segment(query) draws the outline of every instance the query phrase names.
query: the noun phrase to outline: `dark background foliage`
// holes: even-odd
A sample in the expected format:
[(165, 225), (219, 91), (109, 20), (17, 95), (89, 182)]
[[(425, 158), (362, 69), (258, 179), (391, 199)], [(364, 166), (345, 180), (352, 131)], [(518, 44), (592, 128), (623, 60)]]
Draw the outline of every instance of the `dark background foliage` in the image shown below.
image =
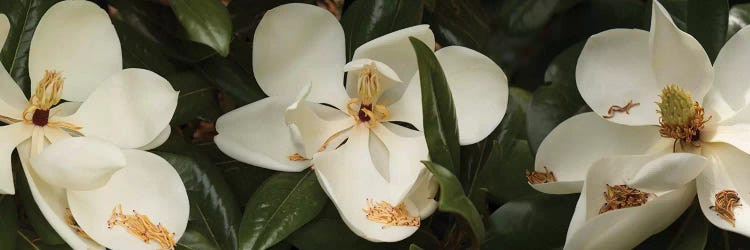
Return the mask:
[[(553, 249), (562, 247), (578, 195), (547, 195), (532, 190), (526, 183), (524, 171), (532, 168), (536, 149), (548, 132), (568, 117), (588, 110), (575, 86), (575, 65), (584, 41), (591, 35), (612, 28), (648, 29), (651, 2), (643, 0), (255, 0), (95, 0), (101, 7), (109, 11), (121, 41), (125, 67), (146, 68), (166, 77), (180, 93), (178, 107), (171, 124), (174, 131), (166, 144), (154, 150), (178, 170), (189, 192), (191, 207), (190, 223), (177, 248), (182, 249), (416, 249), (445, 249), (468, 248), (495, 249)], [(280, 173), (247, 165), (223, 155), (212, 141), (215, 120), (222, 114), (265, 97), (254, 79), (251, 62), (253, 33), (266, 10), (290, 2), (301, 2), (321, 6), (339, 17), (346, 33), (348, 58), (356, 47), (372, 39), (399, 29), (422, 23), (430, 24), (440, 46), (460, 45), (479, 51), (493, 59), (507, 74), (512, 87), (507, 114), (498, 128), (485, 140), (449, 153), (460, 157), (461, 163), (443, 167), (428, 165), (435, 172), (445, 171), (447, 177), (441, 180), (441, 199), (455, 196), (482, 216), (477, 222), (487, 230), (483, 237), (473, 238), (478, 229), (471, 216), (444, 209), (424, 221), (415, 235), (399, 243), (372, 243), (358, 237), (349, 231), (311, 173)], [(679, 27), (697, 38), (713, 60), (727, 38), (750, 22), (750, 4), (732, 0), (662, 0)], [(0, 195), (0, 249), (68, 249), (42, 217), (29, 192), (16, 159), (17, 196)], [(665, 231), (650, 238), (639, 247), (645, 249), (738, 249), (750, 247), (750, 239), (718, 229), (706, 221), (696, 204)], [(2, 0), (0, 11), (8, 16), (12, 26), (8, 40), (0, 55), (0, 61), (24, 90), (29, 89), (27, 59), (29, 43), (38, 19), (56, 0)], [(435, 90), (439, 92), (440, 80), (433, 77)]]

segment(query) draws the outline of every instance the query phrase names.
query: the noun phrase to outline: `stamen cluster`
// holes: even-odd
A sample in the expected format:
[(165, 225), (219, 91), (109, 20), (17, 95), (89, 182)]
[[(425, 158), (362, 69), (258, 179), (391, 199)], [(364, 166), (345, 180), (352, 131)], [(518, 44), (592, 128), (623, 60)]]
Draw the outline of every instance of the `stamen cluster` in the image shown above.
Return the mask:
[(704, 119), (704, 109), (700, 106), (698, 102), (693, 101), (690, 94), (675, 85), (671, 85), (664, 88), (660, 97), (662, 102), (656, 102), (660, 109), (656, 111), (661, 115), (660, 120), (660, 133), (662, 137), (673, 138), (685, 143), (690, 143), (694, 141), (698, 141), (700, 132), (703, 128), (708, 119)]
[(146, 243), (150, 242), (152, 240), (157, 242), (161, 246), (163, 250), (174, 250), (176, 243), (174, 239), (174, 233), (170, 233), (163, 224), (154, 224), (146, 215), (140, 214), (133, 209), (133, 214), (124, 214), (122, 210), (122, 205), (118, 204), (113, 210), (110, 218), (107, 222), (108, 228), (112, 228), (115, 226), (121, 226), (127, 230), (131, 234), (141, 239)]
[(546, 166), (544, 166), (544, 172), (533, 171), (529, 172), (530, 171), (526, 170), (526, 176), (530, 184), (539, 184), (543, 183), (556, 182), (556, 178), (554, 174), (554, 172), (548, 170)]
[(372, 199), (367, 199), (367, 208), (363, 210), (368, 220), (383, 224), (387, 226), (413, 226), (418, 227), (420, 224), (420, 217), (409, 216), (407, 209), (403, 203), (395, 207), (387, 202), (383, 201), (373, 204)]
[(599, 214), (614, 210), (625, 208), (636, 207), (640, 206), (644, 204), (648, 201), (649, 193), (646, 193), (634, 188), (629, 187), (626, 185), (617, 185), (611, 186), (607, 184), (607, 192), (604, 193), (605, 203), (599, 210)]
[(715, 205), (709, 208), (717, 212), (720, 217), (732, 224), (733, 228), (735, 225), (735, 218), (733, 210), (735, 206), (741, 206), (740, 202), (739, 204), (740, 198), (737, 192), (732, 190), (723, 190), (716, 194), (715, 195)]

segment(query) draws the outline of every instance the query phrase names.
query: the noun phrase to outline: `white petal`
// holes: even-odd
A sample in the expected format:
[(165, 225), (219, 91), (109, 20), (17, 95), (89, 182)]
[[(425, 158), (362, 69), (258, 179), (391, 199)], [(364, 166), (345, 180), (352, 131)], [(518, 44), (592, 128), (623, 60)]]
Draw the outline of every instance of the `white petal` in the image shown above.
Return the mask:
[(169, 123), (176, 108), (178, 95), (166, 79), (150, 71), (141, 69), (126, 69), (109, 78), (83, 103), (75, 114), (64, 120), (82, 127), (79, 132), (87, 136), (100, 138), (111, 142), (123, 148), (136, 148), (144, 146), (155, 139)]
[(61, 71), (65, 80), (62, 98), (71, 101), (84, 101), (105, 79), (122, 70), (122, 57), (119, 39), (106, 11), (101, 8), (94, 3), (86, 1), (64, 1), (54, 5), (46, 11), (36, 28), (31, 42), (29, 56), (29, 71), (32, 93), (36, 87), (36, 83), (43, 78), (46, 70), (52, 70)]
[[(603, 195), (607, 190), (607, 185), (617, 185), (624, 184), (623, 180), (635, 178), (644, 167), (653, 164), (666, 163), (671, 160), (657, 155), (606, 158), (596, 162), (591, 168), (587, 175), (584, 193), (578, 198), (583, 200), (583, 206), (577, 206), (577, 210), (584, 209), (586, 221), (582, 224), (576, 224), (574, 231), (569, 233), (564, 249), (631, 249), (647, 238), (665, 229), (689, 207), (695, 194), (695, 187), (691, 181), (672, 190), (665, 190), (653, 191), (644, 189), (640, 191), (649, 192), (654, 192), (645, 204), (637, 207), (619, 209), (599, 214), (599, 210), (605, 202)], [(576, 211), (576, 219), (580, 219), (580, 211)]]
[(387, 178), (391, 186), (391, 191), (394, 197), (399, 200), (404, 199), (409, 192), (413, 188), (419, 177), (423, 172), (428, 172), (421, 161), (429, 160), (429, 154), (425, 138), (421, 132), (412, 130), (396, 125), (381, 123), (371, 128), (371, 130), (383, 143), (388, 151), (388, 159), (389, 173)]
[(402, 95), (396, 102), (388, 106), (390, 114), (387, 121), (396, 121), (409, 123), (419, 130), (423, 132), (423, 121), (422, 104), (421, 89), (419, 75), (417, 74), (412, 77)]
[(658, 132), (658, 127), (652, 126), (627, 126), (613, 123), (603, 119), (593, 112), (589, 112), (572, 117), (563, 122), (550, 132), (541, 144), (537, 152), (535, 163), (535, 170), (541, 172), (545, 171), (544, 167), (553, 172), (558, 182), (532, 185), (535, 189), (546, 193), (559, 194), (580, 192), (587, 171), (591, 164), (604, 157), (620, 155), (632, 155), (643, 154), (651, 150), (665, 150), (665, 144), (670, 152), (672, 148), (672, 140), (661, 139)]
[[(408, 37), (414, 37), (422, 41), (430, 48), (435, 48), (435, 40), (434, 35), (427, 25), (418, 25), (396, 31), (372, 40), (362, 45), (355, 50), (353, 55), (352, 60), (363, 59), (369, 59), (381, 62), (387, 65), (393, 69), (400, 79), (411, 79), (418, 70), (418, 66), (415, 52)], [(357, 76), (347, 75), (347, 85), (350, 85), (353, 80), (356, 84)]]
[(167, 141), (171, 133), (171, 127), (167, 125), (162, 131), (153, 141), (143, 146), (138, 148), (138, 149), (143, 150), (150, 150), (156, 148), (160, 146), (165, 142)]
[(698, 155), (687, 153), (674, 153), (665, 155), (646, 164), (631, 178), (626, 181), (629, 186), (643, 190), (650, 190), (651, 192), (664, 191), (681, 188), (700, 174), (708, 163), (707, 159)]
[[(706, 168), (697, 179), (697, 191), (701, 209), (708, 220), (716, 226), (722, 229), (738, 233), (746, 236), (750, 236), (750, 214), (748, 210), (750, 195), (750, 185), (747, 181), (750, 176), (750, 169), (747, 168), (747, 164), (750, 160), (750, 156), (743, 152), (729, 145), (718, 143), (703, 145), (703, 154), (711, 159), (712, 165)], [(732, 226), (730, 223), (723, 219), (713, 210), (710, 207), (715, 205), (715, 194), (724, 190), (732, 190), (737, 192), (740, 197), (739, 206), (734, 208), (735, 222), (737, 226)]]
[(715, 73), (713, 86), (706, 97), (704, 105), (706, 109), (714, 110), (720, 117), (715, 117), (716, 121), (722, 121), (732, 116), (737, 112), (746, 107), (750, 104), (750, 87), (743, 83), (750, 81), (750, 73), (745, 69), (745, 65), (750, 64), (750, 28), (746, 27), (738, 32), (725, 43), (718, 55), (714, 64)]
[(43, 126), (44, 136), (50, 143), (54, 143), (58, 141), (72, 137), (69, 133), (64, 130), (60, 128), (57, 128), (46, 126), (44, 128)]
[(419, 211), (419, 217), (423, 220), (428, 217), (435, 212), (438, 206), (438, 203), (435, 199), (438, 189), (438, 183), (430, 172), (424, 172), (420, 177), (408, 197), (408, 198), (416, 207)]
[(124, 212), (128, 215), (134, 211), (147, 216), (154, 224), (162, 224), (171, 232), (175, 234), (174, 238), (177, 242), (184, 232), (187, 225), (190, 207), (186, 190), (180, 177), (177, 172), (167, 161), (156, 155), (145, 151), (135, 150), (123, 150), (127, 162), (127, 166), (114, 174), (108, 183), (101, 188), (89, 191), (68, 190), (68, 200), (70, 208), (80, 227), (99, 243), (111, 249), (155, 249), (160, 247), (154, 240), (149, 244), (144, 243), (140, 238), (127, 232), (125, 228), (119, 225), (109, 230), (107, 223), (111, 216), (114, 208), (121, 204)]
[(50, 114), (54, 114), (56, 115), (50, 118), (53, 119), (57, 117), (64, 117), (69, 116), (75, 114), (80, 107), (82, 103), (83, 102), (63, 102), (65, 103), (61, 103), (56, 106), (52, 108)]
[(343, 67), (346, 60), (345, 55), (344, 32), (336, 18), (327, 11), (312, 5), (294, 3), (280, 6), (270, 10), (266, 13), (256, 29), (253, 44), (253, 70), (258, 83), (265, 93), (271, 96), (283, 96), (292, 97), (296, 96), (300, 89), (309, 83), (313, 86), (309, 101), (321, 103), (327, 103), (343, 109), (348, 97), (342, 85), (344, 73)]
[(279, 171), (300, 171), (310, 166), (309, 161), (291, 161), (288, 157), (296, 153), (302, 154), (301, 149), (295, 146), (293, 137), (288, 126), (286, 126), (284, 114), (288, 106), (295, 102), (292, 97), (269, 97), (247, 105), (223, 115), (216, 121), (216, 128), (218, 135), (214, 137), (215, 143), (222, 152), (235, 159), (256, 166)]
[(707, 126), (707, 128), (701, 131), (701, 140), (705, 142), (722, 142), (730, 144), (747, 153), (750, 152), (750, 124), (744, 123), (731, 125)]
[(38, 156), (32, 156), (31, 162), (35, 170), (44, 181), (52, 185), (62, 187), (71, 190), (89, 190), (101, 187), (106, 183), (115, 172), (126, 166), (125, 158), (123, 154), (117, 146), (98, 139), (86, 137), (73, 137), (53, 143), (49, 146)]
[(76, 249), (103, 249), (105, 248), (92, 241), (84, 238), (77, 234), (66, 222), (66, 209), (70, 207), (67, 200), (67, 195), (64, 188), (53, 186), (43, 181), (32, 168), (28, 160), (31, 154), (31, 142), (27, 141), (18, 146), (18, 151), (30, 190), (35, 201), (46, 220), (71, 248)]
[(630, 101), (640, 104), (631, 108), (629, 113), (616, 113), (609, 121), (627, 125), (653, 125), (658, 124), (659, 115), (655, 112), (658, 108), (655, 102), (659, 100), (658, 96), (663, 88), (671, 82), (660, 82), (656, 80), (651, 65), (649, 45), (649, 32), (633, 29), (611, 29), (592, 36), (588, 39), (578, 59), (576, 70), (576, 81), (579, 92), (588, 105), (593, 111), (602, 116), (607, 115), (609, 110), (613, 105), (624, 106)]
[(651, 56), (653, 71), (657, 81), (660, 84), (676, 84), (692, 94), (693, 99), (701, 103), (703, 98), (711, 87), (714, 76), (713, 68), (708, 56), (703, 48), (695, 38), (688, 34), (682, 31), (674, 24), (670, 15), (662, 5), (657, 1), (653, 1), (650, 37)]
[[(349, 138), (345, 144), (336, 150), (320, 152), (312, 161), (315, 167), (315, 172), (324, 190), (335, 204), (344, 221), (354, 233), (368, 240), (378, 242), (392, 242), (404, 239), (417, 231), (418, 227), (404, 226), (388, 226), (368, 220), (363, 211), (367, 206), (368, 198), (375, 202), (385, 201), (395, 206), (403, 201), (392, 195), (388, 181), (380, 175), (373, 164), (368, 148), (369, 130), (365, 125), (358, 125), (353, 128)], [(406, 202), (407, 208), (412, 216), (418, 213), (416, 208), (413, 204)]]
[(504, 116), (507, 107), (508, 97), (508, 87), (507, 78), (501, 68), (489, 58), (473, 50), (458, 46), (449, 46), (436, 51), (436, 56), (445, 74), (446, 79), (450, 88), (455, 106), (459, 132), (459, 140), (461, 145), (473, 144), (485, 138), (498, 126)]
[(377, 104), (387, 105), (398, 99), (403, 92), (406, 86), (392, 68), (381, 62), (368, 59), (357, 59), (345, 65), (344, 69), (350, 77), (347, 80), (346, 90), (349, 96), (353, 98), (359, 98), (358, 89), (358, 80), (360, 71), (365, 65), (374, 64), (378, 73), (380, 88), (380, 93), (376, 96)]
[[(11, 77), (5, 68), (4, 65), (0, 64), (0, 116), (4, 116), (16, 119), (20, 118), (21, 112), (28, 104), (28, 100), (25, 96), (22, 91), (16, 83)], [(6, 15), (0, 13), (0, 48), (3, 48), (10, 29), (10, 24)]]
[(31, 136), (33, 126), (22, 123), (17, 123), (0, 127), (0, 194), (14, 194), (15, 192), (12, 169), (11, 162), (11, 155), (16, 147)]
[(355, 120), (339, 110), (323, 105), (307, 101), (312, 87), (309, 85), (303, 88), (296, 101), (288, 107), (284, 115), (286, 124), (293, 128), (299, 132), (299, 143), (301, 143), (306, 152), (298, 152), (310, 160), (315, 153), (328, 149), (332, 149), (339, 145), (346, 137), (343, 133), (355, 124)]

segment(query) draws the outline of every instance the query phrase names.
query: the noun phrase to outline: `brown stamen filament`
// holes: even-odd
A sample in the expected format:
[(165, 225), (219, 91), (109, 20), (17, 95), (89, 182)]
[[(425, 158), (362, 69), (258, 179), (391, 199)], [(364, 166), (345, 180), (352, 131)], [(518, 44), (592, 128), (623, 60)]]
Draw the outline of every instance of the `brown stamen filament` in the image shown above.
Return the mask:
[(555, 182), (557, 181), (553, 171), (549, 171), (549, 170), (545, 165), (544, 167), (544, 172), (533, 171), (529, 172), (530, 171), (526, 170), (526, 176), (530, 184), (540, 184), (544, 183)]
[(291, 161), (303, 161), (310, 160), (302, 156), (298, 153), (296, 153), (287, 157)]
[(91, 238), (79, 225), (73, 216), (71, 210), (68, 208), (66, 208), (65, 216), (66, 224), (74, 231), (80, 236), (87, 239), (91, 239)]
[(636, 207), (640, 206), (644, 204), (648, 201), (649, 193), (646, 193), (634, 188), (629, 187), (626, 185), (617, 185), (611, 186), (607, 184), (607, 192), (604, 193), (605, 203), (599, 210), (599, 214), (614, 210), (625, 208)]
[(148, 243), (153, 240), (161, 246), (161, 249), (168, 249), (173, 250), (176, 244), (174, 237), (174, 233), (170, 233), (163, 224), (154, 224), (146, 215), (140, 214), (133, 209), (133, 214), (124, 214), (122, 210), (122, 205), (118, 204), (113, 210), (110, 218), (107, 222), (108, 228), (112, 228), (115, 226), (120, 226), (126, 229), (131, 234)]
[(640, 103), (635, 103), (631, 100), (623, 107), (616, 105), (611, 106), (608, 110), (608, 114), (607, 115), (603, 115), (602, 117), (607, 119), (612, 118), (614, 117), (616, 112), (623, 112), (627, 114), (629, 114), (629, 110), (634, 107), (640, 105)]
[(715, 205), (708, 207), (718, 213), (718, 215), (728, 222), (732, 224), (733, 228), (735, 225), (735, 218), (733, 210), (735, 206), (741, 206), (740, 202), (739, 204), (740, 198), (737, 192), (732, 190), (723, 190), (715, 194)]
[(419, 227), (420, 223), (420, 218), (418, 217), (410, 216), (403, 202), (399, 205), (394, 207), (390, 203), (383, 201), (374, 204), (371, 199), (367, 199), (367, 208), (363, 209), (367, 219), (374, 222), (385, 224), (384, 228), (387, 226), (412, 226)]
[(698, 102), (694, 102), (695, 116), (690, 121), (689, 125), (684, 127), (682, 126), (677, 126), (665, 123), (660, 117), (660, 127), (659, 132), (662, 137), (669, 138), (673, 138), (678, 140), (684, 143), (690, 143), (694, 141), (698, 141), (700, 132), (704, 127), (706, 122), (707, 122), (712, 118), (710, 117), (704, 120), (704, 108), (699, 105)]

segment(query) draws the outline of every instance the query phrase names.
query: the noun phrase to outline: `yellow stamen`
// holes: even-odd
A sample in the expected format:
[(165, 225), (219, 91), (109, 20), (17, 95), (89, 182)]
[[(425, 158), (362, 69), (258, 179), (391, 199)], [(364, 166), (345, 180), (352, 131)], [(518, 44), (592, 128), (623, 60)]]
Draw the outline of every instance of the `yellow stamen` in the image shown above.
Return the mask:
[(358, 81), (358, 95), (362, 100), (362, 104), (366, 105), (371, 104), (374, 98), (379, 94), (380, 88), (379, 78), (377, 73), (377, 69), (374, 63), (366, 65), (360, 70)]
[(735, 206), (741, 206), (740, 202), (739, 204), (740, 198), (737, 192), (732, 190), (723, 190), (716, 194), (715, 195), (715, 205), (709, 208), (717, 212), (720, 217), (732, 224), (733, 228), (735, 225), (735, 218), (733, 210)]
[(548, 170), (546, 166), (544, 166), (544, 172), (533, 171), (529, 172), (530, 171), (526, 170), (526, 175), (529, 183), (534, 184), (539, 184), (543, 183), (556, 182), (556, 178), (554, 174), (554, 172)]
[(122, 205), (118, 204), (113, 210), (110, 218), (107, 222), (108, 228), (112, 228), (115, 226), (120, 226), (126, 229), (131, 234), (148, 243), (152, 240), (156, 242), (163, 248), (160, 249), (168, 249), (173, 250), (176, 244), (174, 237), (174, 233), (170, 233), (163, 224), (155, 225), (146, 215), (140, 214), (133, 209), (133, 214), (124, 214), (122, 210)]
[(367, 219), (378, 223), (385, 224), (385, 226), (412, 226), (419, 227), (420, 223), (420, 217), (410, 216), (403, 203), (395, 207), (387, 202), (383, 201), (373, 204), (372, 199), (367, 199), (367, 208), (363, 209)]
[(660, 133), (662, 137), (669, 138), (673, 138), (683, 143), (690, 143), (694, 141), (698, 141), (700, 130), (704, 129), (704, 124), (710, 120), (710, 117), (704, 120), (704, 109), (700, 106), (698, 102), (693, 101), (689, 93), (680, 88), (675, 85), (671, 85), (664, 88), (660, 97), (662, 102), (656, 102), (660, 109), (656, 111), (661, 115), (660, 120)]
[(65, 217), (66, 223), (74, 231), (80, 236), (87, 239), (91, 239), (91, 238), (79, 225), (73, 216), (71, 210), (68, 208), (66, 208)]
[[(40, 80), (36, 88), (29, 101), (29, 106), (22, 112), (22, 121), (29, 124), (37, 124), (41, 126), (45, 126), (63, 128), (71, 130), (80, 130), (82, 127), (66, 122), (49, 122), (50, 118), (56, 115), (58, 111), (49, 115), (49, 110), (60, 102), (64, 83), (64, 79), (60, 72), (46, 70), (45, 73), (44, 78)], [(36, 112), (45, 112), (46, 114), (40, 116), (39, 120), (35, 120), (35, 116)]]
[(624, 208), (635, 207), (640, 206), (644, 204), (648, 201), (649, 193), (646, 193), (634, 188), (629, 187), (626, 185), (619, 185), (611, 186), (607, 184), (607, 192), (604, 193), (605, 203), (599, 210), (599, 214), (610, 211)]

